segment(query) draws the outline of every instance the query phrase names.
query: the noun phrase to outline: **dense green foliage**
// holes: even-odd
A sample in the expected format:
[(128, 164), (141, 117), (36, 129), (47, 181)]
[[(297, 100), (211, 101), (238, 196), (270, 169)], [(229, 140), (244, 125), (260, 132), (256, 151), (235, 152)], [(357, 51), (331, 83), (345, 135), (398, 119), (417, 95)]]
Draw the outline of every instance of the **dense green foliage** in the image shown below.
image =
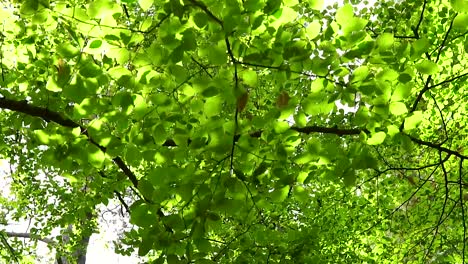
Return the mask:
[[(96, 229), (98, 206), (118, 198), (133, 227), (115, 244), (118, 254), (136, 253), (154, 263), (465, 263), (468, 178), (465, 166), (467, 129), (468, 7), (467, 0), (438, 0), (382, 1), (357, 9), (358, 1), (322, 8), (324, 0), (98, 0), (48, 1), (25, 0), (1, 3), (0, 154), (12, 167), (9, 186), (14, 199), (6, 195), (1, 199), (1, 223), (33, 218), (32, 239), (50, 237), (52, 230), (67, 231), (68, 242), (57, 236), (52, 244), (58, 255), (70, 257)], [(24, 261), (31, 245), (3, 234), (1, 255), (7, 262)]]

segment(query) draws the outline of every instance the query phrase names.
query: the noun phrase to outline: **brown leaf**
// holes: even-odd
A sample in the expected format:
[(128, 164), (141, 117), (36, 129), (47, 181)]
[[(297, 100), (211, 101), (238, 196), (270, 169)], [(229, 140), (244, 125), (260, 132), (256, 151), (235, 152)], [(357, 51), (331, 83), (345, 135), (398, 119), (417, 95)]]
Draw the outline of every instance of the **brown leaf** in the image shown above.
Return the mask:
[(58, 61), (57, 70), (58, 68), (58, 74), (63, 74), (63, 73), (65, 69), (66, 65), (65, 61), (61, 58)]
[(279, 95), (276, 102), (278, 107), (281, 108), (286, 107), (288, 104), (290, 98), (287, 92), (286, 91), (282, 91)]
[(247, 104), (249, 96), (248, 92), (246, 92), (237, 98), (237, 109), (239, 113), (243, 111), (245, 108)]

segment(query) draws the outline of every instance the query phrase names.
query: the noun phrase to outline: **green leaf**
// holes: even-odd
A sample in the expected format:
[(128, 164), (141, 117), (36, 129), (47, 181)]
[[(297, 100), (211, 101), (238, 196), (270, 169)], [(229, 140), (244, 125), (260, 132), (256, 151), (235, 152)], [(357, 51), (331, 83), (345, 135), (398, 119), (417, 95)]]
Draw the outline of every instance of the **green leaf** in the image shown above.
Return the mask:
[(39, 11), (34, 13), (34, 16), (32, 17), (32, 21), (34, 25), (42, 24), (46, 23), (49, 18), (50, 13), (48, 9), (43, 9)]
[(91, 49), (96, 49), (101, 47), (102, 45), (102, 40), (96, 39), (98, 40), (92, 40), (94, 41), (90, 42), (89, 47)]
[(425, 60), (415, 65), (416, 68), (420, 73), (430, 75), (435, 74), (439, 71), (438, 66), (437, 64), (433, 62), (428, 60)]
[(450, 0), (450, 3), (453, 9), (457, 12), (462, 12), (460, 13), (467, 12), (468, 12), (468, 0)]
[(26, 0), (21, 3), (20, 13), (23, 15), (32, 15), (36, 13), (34, 12), (37, 12), (39, 8), (39, 1), (35, 0)]
[(408, 96), (410, 96), (412, 87), (411, 83), (405, 84), (403, 84), (399, 83), (395, 89), (392, 95), (391, 100), (393, 102), (398, 101), (402, 101), (408, 98)]
[(294, 186), (293, 193), (295, 198), (300, 202), (307, 202), (309, 201), (311, 197), (310, 198), (309, 194), (305, 188), (301, 186)]
[(351, 80), (353, 83), (362, 81), (366, 79), (369, 74), (369, 68), (366, 66), (360, 66), (354, 70), (352, 76)]
[(242, 78), (245, 84), (251, 87), (256, 87), (257, 85), (257, 72), (252, 70), (248, 70), (243, 72), (242, 73)]
[(80, 74), (85, 77), (95, 77), (101, 74), (101, 68), (93, 62), (89, 61), (80, 69)]
[(306, 126), (307, 122), (307, 118), (303, 111), (298, 111), (294, 116), (294, 120), (296, 124), (298, 127), (302, 127)]
[(307, 97), (302, 103), (302, 107), (304, 111), (306, 114), (314, 116), (318, 114), (327, 114), (333, 109), (334, 105), (335, 104), (324, 100), (325, 96), (324, 92), (319, 94), (313, 94)]
[(153, 246), (154, 241), (148, 236), (144, 237), (143, 237), (142, 241), (139, 246), (138, 249), (138, 256), (142, 257), (143, 256), (147, 255), (152, 248)]
[(352, 169), (348, 169), (343, 175), (343, 181), (345, 185), (349, 187), (350, 186), (355, 186), (356, 182), (357, 176), (354, 170)]
[(107, 0), (97, 0), (90, 3), (88, 8), (87, 11), (88, 15), (92, 18), (99, 18), (103, 19), (110, 17), (116, 13), (122, 12), (118, 5), (116, 5), (113, 1)]
[(353, 18), (354, 18), (354, 14), (353, 7), (351, 4), (345, 4), (337, 10), (335, 18), (336, 22), (343, 27), (344, 26)]
[(409, 131), (410, 131), (416, 128), (423, 120), (424, 116), (422, 111), (415, 111), (413, 114), (405, 119), (404, 128), (404, 130)]
[(410, 75), (406, 73), (403, 73), (399, 75), (398, 80), (399, 82), (406, 83), (412, 80), (413, 77)]
[(137, 166), (141, 163), (142, 157), (141, 152), (139, 148), (133, 144), (129, 144), (126, 149), (125, 155), (125, 159), (130, 165)]
[(59, 86), (55, 80), (51, 75), (47, 81), (46, 88), (46, 89), (52, 92), (58, 92), (62, 91), (62, 88), (60, 87)]
[(375, 133), (371, 135), (371, 137), (367, 139), (367, 144), (372, 145), (378, 145), (383, 143), (386, 137), (386, 133), (381, 131), (376, 133)]
[(206, 101), (204, 105), (204, 114), (208, 117), (219, 115), (222, 109), (222, 98), (219, 96), (213, 96), (215, 97), (210, 97), (206, 99)]
[(168, 137), (166, 130), (163, 125), (159, 124), (160, 125), (155, 125), (152, 132), (153, 138), (155, 142), (158, 145), (162, 145), (167, 139), (167, 135)]
[(397, 116), (405, 114), (408, 112), (407, 108), (405, 104), (401, 102), (392, 102), (389, 107), (390, 113)]
[(227, 54), (226, 49), (224, 45), (216, 45), (209, 48), (202, 50), (200, 50), (200, 55), (203, 56), (207, 56), (208, 59), (211, 64), (216, 65), (222, 65), (226, 64), (227, 60)]
[(415, 59), (419, 58), (423, 53), (427, 52), (430, 47), (430, 45), (429, 41), (425, 38), (423, 36), (423, 38), (416, 40), (412, 45), (412, 58)]
[(183, 35), (181, 47), (182, 47), (186, 50), (195, 50), (197, 47), (197, 43), (196, 32), (195, 34), (194, 30), (187, 30), (182, 33)]
[(103, 167), (104, 163), (106, 157), (104, 152), (94, 145), (89, 145), (88, 150), (88, 160), (90, 164), (94, 167), (99, 169)]
[(382, 33), (377, 39), (377, 44), (380, 50), (387, 50), (391, 48), (393, 46), (394, 40), (393, 34), (389, 33)]
[(266, 14), (272, 14), (276, 12), (280, 7), (282, 2), (282, 0), (267, 0), (263, 12)]
[(388, 134), (391, 138), (392, 137), (400, 132), (398, 127), (394, 125), (390, 125), (388, 126), (387, 127), (387, 136)]
[(131, 223), (141, 227), (148, 227), (150, 226), (157, 220), (155, 215), (152, 213), (151, 206), (150, 206), (146, 203), (141, 202), (137, 200), (130, 208), (130, 221)]
[(315, 20), (307, 26), (306, 30), (307, 36), (310, 40), (315, 39), (320, 33), (321, 29), (321, 25), (319, 21)]
[(49, 135), (46, 131), (42, 130), (35, 130), (34, 133), (39, 142), (46, 145), (49, 144), (50, 140), (50, 136)]
[(205, 97), (210, 98), (208, 97), (212, 97), (218, 94), (219, 92), (217, 87), (213, 86), (210, 86), (208, 87), (204, 90), (203, 91), (201, 94)]
[(312, 161), (317, 156), (310, 154), (312, 153), (305, 152), (299, 155), (294, 158), (294, 162), (298, 164), (306, 164)]
[(250, 12), (254, 12), (262, 9), (265, 5), (266, 4), (262, 1), (256, 0), (246, 0), (245, 2), (244, 0), (243, 6), (246, 10)]
[(204, 28), (206, 25), (208, 21), (208, 19), (207, 15), (203, 12), (197, 12), (193, 17), (195, 24), (200, 28)]
[(72, 58), (76, 56), (80, 53), (80, 50), (71, 44), (69, 43), (62, 43), (57, 46), (57, 50), (58, 54), (62, 56), (64, 58)]
[(283, 186), (285, 187), (278, 188), (271, 192), (270, 197), (273, 202), (278, 203), (282, 202), (287, 198), (289, 191), (290, 187), (288, 186)]
[(199, 259), (195, 261), (195, 264), (215, 264), (216, 262), (212, 260), (208, 259)]
[(153, 5), (154, 1), (152, 0), (138, 0), (138, 4), (139, 4), (143, 11), (146, 11)]
[(308, 0), (309, 6), (313, 9), (318, 10), (322, 10), (322, 9), (324, 6), (324, 1), (326, 0)]
[[(466, 30), (468, 27), (468, 14), (458, 14), (457, 17), (455, 17), (453, 24), (453, 28), (458, 29), (462, 31), (462, 30)], [(468, 1), (467, 2), (468, 4)]]
[(336, 22), (340, 25), (345, 36), (349, 35), (353, 32), (362, 30), (365, 26), (366, 26), (367, 22), (365, 19), (359, 18), (354, 16), (354, 12), (353, 7), (351, 4), (345, 4), (337, 10), (336, 17), (335, 15)]
[(152, 184), (148, 181), (144, 179), (143, 179), (139, 181), (138, 188), (141, 193), (143, 196), (144, 197), (152, 197), (154, 190), (155, 190)]

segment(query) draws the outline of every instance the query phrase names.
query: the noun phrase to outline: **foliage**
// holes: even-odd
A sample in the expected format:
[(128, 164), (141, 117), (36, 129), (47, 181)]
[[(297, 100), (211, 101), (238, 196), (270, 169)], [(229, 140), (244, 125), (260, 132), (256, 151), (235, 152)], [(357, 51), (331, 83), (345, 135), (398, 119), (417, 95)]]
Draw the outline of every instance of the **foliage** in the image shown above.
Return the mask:
[[(80, 241), (96, 231), (97, 206), (118, 198), (128, 213), (133, 228), (117, 243), (116, 251), (124, 255), (134, 251), (155, 263), (464, 263), (466, 238), (466, 184), (467, 92), (468, 10), (465, 0), (441, 1), (379, 1), (358, 10), (358, 1), (322, 8), (326, 1), (312, 0), (169, 0), (24, 1), (3, 3), (1, 43), (0, 118), (0, 155), (13, 165), (11, 189), (16, 200), (2, 200), (4, 219), (34, 218), (34, 235), (48, 237), (55, 228), (63, 230), (74, 224), (69, 243), (56, 245), (61, 254), (68, 254), (81, 245)], [(6, 260), (21, 259), (20, 243), (10, 243), (5, 233), (1, 242), (8, 246), (1, 252)]]

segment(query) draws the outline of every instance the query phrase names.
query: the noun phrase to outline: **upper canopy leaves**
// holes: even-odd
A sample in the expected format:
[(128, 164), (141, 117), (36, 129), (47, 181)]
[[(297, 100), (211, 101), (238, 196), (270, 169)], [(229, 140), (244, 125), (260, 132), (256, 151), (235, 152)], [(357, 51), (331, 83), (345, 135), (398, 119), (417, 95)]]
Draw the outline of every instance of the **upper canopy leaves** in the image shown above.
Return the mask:
[[(131, 225), (122, 242), (139, 254), (158, 263), (382, 263), (463, 262), (464, 254), (466, 200), (464, 160), (468, 158), (466, 151), (466, 52), (465, 1), (401, 1), (395, 2), (381, 1), (360, 10), (356, 1), (321, 9), (326, 1), (233, 0), (139, 1), (82, 1), (71, 4), (64, 2), (24, 1), (1, 11), (4, 27), (1, 48), (0, 109), (1, 131), (0, 154), (16, 168), (11, 186), (17, 200), (7, 202), (20, 217), (34, 214), (37, 231), (47, 237), (52, 229), (75, 224), (75, 242), (92, 233), (96, 207), (115, 198), (127, 208)], [(49, 201), (60, 201), (60, 207), (50, 206)], [(36, 201), (33, 208), (27, 207), (29, 201)]]

